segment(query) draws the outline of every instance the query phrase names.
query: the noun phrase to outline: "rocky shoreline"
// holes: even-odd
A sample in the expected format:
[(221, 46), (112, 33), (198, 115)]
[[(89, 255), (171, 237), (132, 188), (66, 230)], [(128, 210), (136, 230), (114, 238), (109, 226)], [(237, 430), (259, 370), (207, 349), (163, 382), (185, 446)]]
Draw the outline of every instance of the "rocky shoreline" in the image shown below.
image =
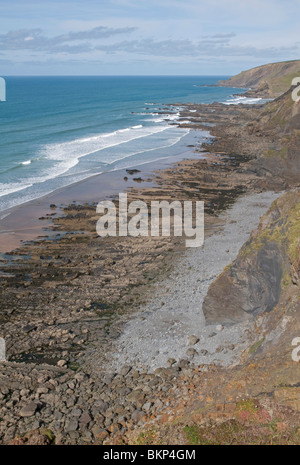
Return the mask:
[[(209, 406), (212, 391), (215, 397), (214, 402), (220, 401), (216, 379), (222, 376), (234, 379), (237, 368), (232, 367), (229, 376), (224, 368), (216, 366), (219, 358), (228, 365), (236, 364), (244, 353), (248, 355), (259, 334), (255, 325), (246, 323), (248, 334), (240, 344), (240, 336), (245, 334), (245, 326), (238, 329), (208, 327), (191, 332), (194, 311), (204, 297), (208, 286), (223, 268), (233, 260), (259, 218), (287, 185), (287, 180), (257, 162), (257, 153), (279, 144), (273, 134), (263, 135), (250, 124), (261, 109), (256, 106), (233, 108), (220, 104), (204, 105), (189, 104), (181, 112), (184, 127), (207, 129), (209, 123), (214, 140), (194, 149), (207, 155), (203, 159), (183, 161), (154, 175), (154, 186), (129, 190), (129, 200), (140, 199), (148, 202), (154, 199), (203, 199), (206, 206), (206, 237), (212, 248), (216, 237), (226, 239), (224, 246), (227, 258), (209, 271), (206, 285), (200, 289), (201, 281), (207, 280), (196, 267), (203, 254), (186, 253), (181, 238), (110, 238), (101, 241), (94, 230), (97, 217), (94, 204), (72, 204), (65, 208), (62, 215), (51, 215), (56, 236), (25, 244), (1, 261), (2, 281), (0, 327), (7, 344), (8, 361), (0, 365), (0, 435), (2, 444), (100, 444), (117, 441), (129, 443), (134, 432), (157, 421), (167, 422), (179, 415), (193, 402)], [(155, 324), (160, 324), (160, 341), (167, 329), (172, 329), (169, 319), (172, 307), (175, 331), (166, 350), (159, 344), (158, 354), (147, 353), (147, 346), (156, 336)], [(190, 326), (182, 328), (179, 347), (176, 333), (186, 315), (183, 307), (191, 296)], [(223, 408), (224, 418), (232, 418), (232, 410)], [(131, 347), (126, 346), (133, 330), (136, 334)], [(135, 364), (140, 341), (143, 348), (138, 356), (143, 360)], [(230, 395), (239, 397), (237, 382)], [(122, 356), (114, 361), (116, 345)], [(164, 285), (167, 281), (173, 300), (169, 297)], [(211, 267), (212, 251), (204, 266)], [(227, 253), (227, 241), (230, 236), (233, 240)], [(128, 173), (128, 176), (143, 176), (138, 173)], [(248, 194), (235, 203), (240, 194)], [(189, 293), (195, 290), (195, 300)], [(147, 331), (151, 326), (155, 334)], [(245, 220), (245, 210), (250, 216)], [(255, 383), (250, 387), (255, 393)], [(176, 344), (180, 349), (172, 351)]]

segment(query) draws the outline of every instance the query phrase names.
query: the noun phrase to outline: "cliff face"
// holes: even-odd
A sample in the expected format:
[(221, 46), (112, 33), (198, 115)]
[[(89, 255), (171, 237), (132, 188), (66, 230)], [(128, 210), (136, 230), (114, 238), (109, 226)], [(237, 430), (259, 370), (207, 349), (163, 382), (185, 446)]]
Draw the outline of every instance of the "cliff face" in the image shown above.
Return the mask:
[(290, 88), (286, 93), (264, 106), (257, 119), (248, 125), (248, 131), (259, 136), (268, 136), (271, 141), (269, 148), (263, 152), (257, 161), (256, 165), (265, 169), (267, 173), (282, 177), (286, 180), (287, 186), (295, 186), (299, 185), (300, 175), (300, 102), (295, 102), (292, 98), (292, 93), (294, 88)]
[(293, 78), (299, 76), (300, 76), (300, 60), (291, 61), (269, 64), (257, 67), (243, 72), (225, 81), (219, 81), (217, 85), (228, 87), (234, 87), (251, 88), (252, 92), (247, 93), (250, 95), (254, 95), (259, 94), (259, 96), (275, 98), (281, 95), (289, 89)]
[(244, 72), (226, 81), (223, 85), (254, 87), (258, 93), (262, 90), (274, 96), (279, 90), (282, 95), (258, 109), (255, 119), (248, 124), (248, 134), (268, 141), (262, 152), (258, 152), (250, 167), (266, 179), (274, 177), (282, 179), (284, 188), (294, 188), (273, 204), (270, 210), (262, 220), (258, 229), (252, 233), (251, 237), (241, 250), (236, 260), (216, 280), (210, 287), (202, 308), (208, 323), (217, 323), (232, 324), (268, 312), (284, 301), (294, 286), (299, 286), (300, 266), (300, 103), (292, 99), (292, 93), (295, 88), (291, 86), (292, 79), (300, 74), (300, 61), (294, 61), (267, 65)]
[(261, 221), (258, 229), (253, 232), (249, 240), (242, 248), (237, 258), (214, 282), (210, 287), (203, 305), (203, 310), (208, 324), (218, 323), (229, 324), (236, 323), (272, 310), (278, 303), (288, 299), (290, 294), (289, 287), (297, 287), (299, 293), (300, 280), (300, 189), (287, 193), (274, 202), (271, 208)]

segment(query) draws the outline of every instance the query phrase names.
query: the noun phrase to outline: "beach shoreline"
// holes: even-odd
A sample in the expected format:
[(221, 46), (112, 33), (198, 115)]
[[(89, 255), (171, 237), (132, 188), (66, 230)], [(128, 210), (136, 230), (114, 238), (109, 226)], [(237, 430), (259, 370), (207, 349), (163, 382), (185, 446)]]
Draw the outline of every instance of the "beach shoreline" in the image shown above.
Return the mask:
[[(98, 203), (106, 198), (116, 196), (120, 193), (141, 185), (150, 187), (154, 183), (155, 173), (186, 159), (196, 160), (206, 155), (194, 150), (197, 145), (197, 131), (191, 131), (195, 147), (187, 146), (185, 151), (175, 155), (171, 154), (158, 160), (138, 163), (131, 167), (98, 174), (56, 190), (46, 195), (11, 208), (0, 213), (0, 253), (8, 253), (21, 246), (23, 241), (31, 241), (39, 237), (52, 235), (52, 225), (51, 216), (60, 215), (59, 211), (71, 204)], [(58, 208), (53, 209), (50, 205), (54, 205)], [(133, 175), (127, 174), (133, 170)]]
[[(148, 313), (141, 315), (141, 309), (146, 309), (158, 283), (164, 283), (176, 268), (183, 277), (180, 259), (185, 260), (186, 251), (182, 238), (109, 237), (103, 240), (96, 235), (97, 218), (94, 192), (91, 199), (92, 190), (85, 192), (85, 182), (68, 189), (68, 198), (59, 215), (53, 215), (53, 239), (49, 236), (25, 243), (9, 257), (1, 262), (3, 290), (0, 303), (2, 310), (1, 330), (6, 339), (8, 360), (2, 370), (3, 385), (9, 387), (11, 381), (20, 393), (26, 377), (29, 390), (19, 395), (12, 414), (17, 416), (25, 402), (37, 402), (34, 414), (14, 421), (14, 429), (8, 428), (9, 415), (1, 427), (2, 442), (7, 443), (17, 434), (22, 434), (42, 423), (54, 430), (58, 443), (101, 443), (115, 432), (125, 433), (130, 425), (144, 424), (152, 413), (161, 414), (166, 406), (164, 401), (175, 390), (174, 404), (181, 399), (181, 386), (193, 379), (197, 385), (203, 373), (213, 372), (218, 352), (206, 366), (205, 353), (201, 353), (201, 367), (192, 361), (196, 354), (192, 350), (182, 358), (184, 350), (182, 340), (195, 334), (185, 334), (180, 343), (180, 352), (171, 349), (152, 365), (145, 360), (135, 367), (134, 356), (125, 346), (124, 355), (129, 355), (128, 360), (121, 358), (114, 367), (111, 363), (117, 342), (126, 340), (126, 325), (133, 323), (135, 315), (140, 320), (152, 317)], [(238, 234), (239, 219), (245, 212), (244, 195), (251, 200), (266, 195), (266, 191), (276, 190), (275, 198), (283, 187), (272, 178), (268, 184), (260, 173), (250, 169), (251, 151), (269, 141), (259, 141), (251, 147), (250, 155), (242, 149), (250, 144), (245, 128), (245, 141), (241, 138), (236, 145), (232, 144), (235, 128), (232, 122), (236, 119), (248, 121), (256, 109), (229, 109), (219, 104), (198, 106), (190, 104), (182, 111), (182, 118), (191, 109), (198, 108), (189, 129), (207, 129), (206, 122), (221, 124), (212, 127), (213, 144), (203, 144), (196, 160), (191, 157), (172, 163), (160, 170), (139, 173), (130, 176), (146, 178), (145, 182), (135, 182), (128, 191), (128, 200), (144, 200), (147, 204), (152, 200), (203, 200), (205, 204), (205, 234), (212, 245), (216, 233), (222, 239), (222, 230), (225, 224), (224, 215), (229, 217), (229, 239), (231, 230)], [(88, 414), (88, 423), (72, 419), (73, 408), (78, 408), (82, 416)], [(254, 207), (258, 219), (273, 199), (272, 195), (260, 208)], [(242, 201), (237, 204), (238, 216), (232, 218), (225, 212), (235, 205), (238, 198)], [(73, 198), (80, 186), (87, 197), (80, 203)], [(115, 172), (111, 176), (117, 178), (116, 195), (119, 191), (119, 182), (124, 173)], [(242, 238), (247, 238), (251, 228), (245, 223)], [(243, 350), (253, 341), (251, 337), (241, 345)], [(97, 194), (97, 176), (88, 182), (94, 185)], [(47, 209), (55, 199), (46, 197)], [(234, 249), (227, 259), (233, 259), (238, 250)], [(242, 353), (237, 349), (235, 362)], [(52, 389), (57, 390), (57, 397), (53, 397)], [(221, 343), (222, 334), (214, 340)], [(112, 195), (110, 182), (107, 195)], [(155, 404), (158, 396), (164, 400)], [(161, 362), (165, 366), (156, 368)], [(234, 361), (229, 357), (229, 364)]]

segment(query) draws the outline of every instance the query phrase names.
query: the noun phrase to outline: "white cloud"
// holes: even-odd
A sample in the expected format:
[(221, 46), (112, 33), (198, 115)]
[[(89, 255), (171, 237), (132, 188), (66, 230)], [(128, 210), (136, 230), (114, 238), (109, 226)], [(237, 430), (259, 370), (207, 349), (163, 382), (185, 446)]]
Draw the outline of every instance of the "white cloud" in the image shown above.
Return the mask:
[[(70, 32), (66, 34), (52, 37), (45, 36), (40, 28), (30, 30), (22, 29), (8, 32), (8, 33), (0, 35), (0, 46), (3, 51), (29, 49), (31, 50), (44, 51), (51, 53), (63, 52), (72, 53), (80, 53), (83, 51), (88, 51), (92, 49), (92, 45), (85, 40), (94, 40), (105, 39), (117, 35), (126, 35), (131, 33), (137, 29), (135, 27), (113, 28), (109, 28), (105, 26), (99, 26), (89, 30), (74, 32)], [(74, 41), (81, 42), (73, 46), (69, 45), (69, 43)]]
[[(170, 72), (184, 67), (185, 73), (193, 72), (199, 64), (204, 64), (206, 69), (217, 70), (235, 70), (244, 69), (271, 61), (277, 61), (299, 58), (299, 32), (300, 0), (294, 0), (213, 0), (152, 0), (148, 2), (137, 0), (53, 0), (40, 1), (36, 0), (11, 0), (1, 5), (0, 28), (0, 49), (3, 57), (19, 63), (40, 62), (41, 68), (47, 59), (52, 58), (56, 62), (73, 63), (73, 57), (86, 63), (106, 62), (124, 74), (137, 71), (138, 63), (157, 70), (169, 68)], [(39, 27), (43, 23), (43, 30)]]

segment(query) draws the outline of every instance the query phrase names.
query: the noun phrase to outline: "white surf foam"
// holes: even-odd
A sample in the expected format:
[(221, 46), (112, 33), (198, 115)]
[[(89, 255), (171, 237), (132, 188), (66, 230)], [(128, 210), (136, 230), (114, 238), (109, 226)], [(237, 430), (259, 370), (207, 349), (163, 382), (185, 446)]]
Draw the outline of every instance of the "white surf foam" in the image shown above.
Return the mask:
[[(169, 128), (169, 126), (145, 127), (141, 125), (130, 127), (109, 133), (89, 137), (61, 143), (49, 144), (42, 147), (41, 151), (47, 159), (61, 161), (72, 164), (80, 158), (97, 152), (103, 151), (104, 149), (124, 144), (133, 140), (150, 136), (157, 133), (164, 131)], [(102, 161), (100, 157), (98, 161)]]
[[(29, 177), (18, 183), (0, 183), (0, 197), (6, 196), (59, 177), (66, 174), (77, 165), (81, 157), (103, 151), (108, 148), (120, 145), (134, 140), (143, 138), (160, 133), (171, 128), (167, 125), (162, 125), (149, 127), (145, 127), (141, 124), (132, 127), (114, 131), (113, 132), (74, 140), (68, 142), (49, 144), (43, 146), (40, 150), (40, 158), (55, 162), (52, 167), (42, 170), (38, 176)], [(110, 163), (132, 156), (125, 152), (124, 155), (116, 160), (106, 160), (99, 156), (99, 162)], [(29, 164), (29, 160), (22, 163)]]
[(12, 183), (0, 183), (0, 197), (1, 197), (17, 192), (32, 186), (32, 183), (28, 183), (28, 181), (26, 184)]
[(264, 101), (264, 99), (260, 98), (249, 98), (241, 96), (237, 96), (239, 97), (233, 97), (224, 102), (223, 103), (227, 105), (249, 104), (256, 104), (263, 103)]
[(144, 149), (137, 151), (130, 152), (123, 156), (119, 158), (112, 158), (110, 155), (110, 158), (104, 158), (104, 162), (108, 165), (110, 165), (118, 161), (120, 161), (137, 155), (142, 154), (153, 151), (160, 150), (170, 147), (171, 147), (178, 143), (182, 138), (183, 137), (188, 134), (190, 130), (188, 128), (186, 131), (182, 131), (182, 132), (179, 136), (171, 138), (168, 139), (166, 144), (153, 147), (148, 149)]

